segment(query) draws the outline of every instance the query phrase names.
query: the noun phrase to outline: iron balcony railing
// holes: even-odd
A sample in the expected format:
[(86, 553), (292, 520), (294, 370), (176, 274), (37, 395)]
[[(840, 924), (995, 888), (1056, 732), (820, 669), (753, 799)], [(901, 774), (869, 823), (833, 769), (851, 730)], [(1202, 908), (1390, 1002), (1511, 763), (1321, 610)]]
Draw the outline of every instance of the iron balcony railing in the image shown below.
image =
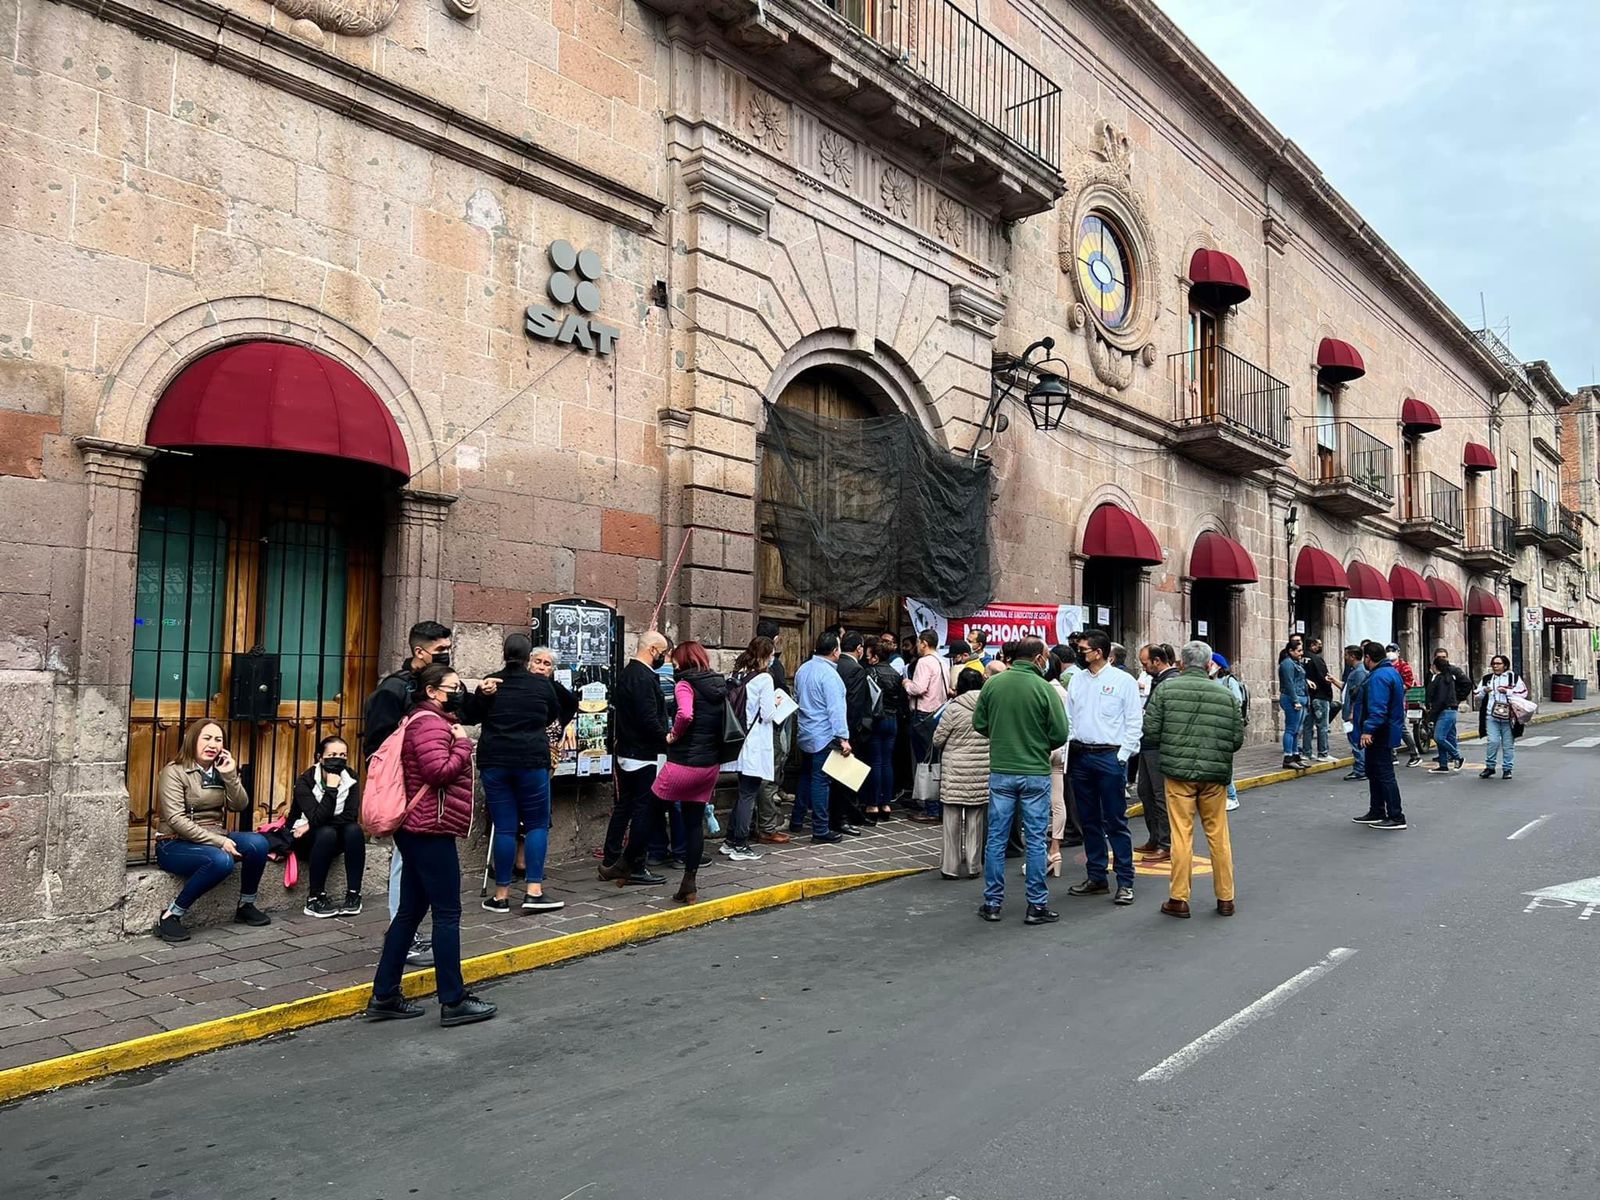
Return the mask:
[(1550, 532), (1557, 533), (1574, 546), (1581, 546), (1583, 541), (1581, 521), (1578, 513), (1564, 505), (1558, 505), (1558, 523)]
[(1485, 552), (1514, 557), (1515, 549), (1512, 518), (1507, 514), (1491, 506), (1468, 509), (1465, 514), (1464, 547), (1468, 552)]
[(1213, 424), (1226, 425), (1287, 450), (1289, 443), (1288, 385), (1220, 345), (1169, 355), (1174, 381), (1176, 423), (1184, 427)]
[(1532, 490), (1526, 490), (1519, 493), (1515, 499), (1517, 527), (1534, 530), (1541, 536), (1547, 536), (1552, 530), (1552, 504), (1545, 498)]
[(874, 40), (896, 52), (909, 67), (953, 101), (1056, 170), (1060, 167), (1060, 87), (1025, 59), (949, 0), (893, 0), (892, 4), (867, 0), (818, 0)]
[(1418, 471), (1402, 477), (1401, 521), (1430, 521), (1458, 532), (1463, 529), (1463, 494), (1461, 488), (1433, 472)]
[(1348, 421), (1322, 420), (1315, 423), (1309, 432), (1312, 449), (1312, 482), (1316, 484), (1352, 484), (1376, 496), (1393, 500), (1392, 447)]

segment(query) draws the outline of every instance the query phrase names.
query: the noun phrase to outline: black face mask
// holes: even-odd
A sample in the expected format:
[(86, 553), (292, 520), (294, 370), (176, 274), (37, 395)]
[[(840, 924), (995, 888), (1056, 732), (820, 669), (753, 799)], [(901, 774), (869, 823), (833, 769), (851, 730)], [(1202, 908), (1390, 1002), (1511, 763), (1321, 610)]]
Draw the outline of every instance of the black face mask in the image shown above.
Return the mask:
[(325, 771), (330, 774), (343, 774), (347, 768), (348, 762), (346, 757), (330, 757), (323, 760), (322, 765)]
[(1076, 666), (1083, 669), (1087, 669), (1088, 665), (1086, 653), (1080, 651), (1075, 654), (1074, 658)]
[(431, 652), (430, 659), (432, 664), (442, 666), (447, 666), (451, 665), (451, 653), (449, 649), (444, 649)]
[(441, 703), (441, 707), (447, 712), (456, 712), (460, 710), (464, 703), (466, 696), (466, 690), (463, 686), (448, 693)]

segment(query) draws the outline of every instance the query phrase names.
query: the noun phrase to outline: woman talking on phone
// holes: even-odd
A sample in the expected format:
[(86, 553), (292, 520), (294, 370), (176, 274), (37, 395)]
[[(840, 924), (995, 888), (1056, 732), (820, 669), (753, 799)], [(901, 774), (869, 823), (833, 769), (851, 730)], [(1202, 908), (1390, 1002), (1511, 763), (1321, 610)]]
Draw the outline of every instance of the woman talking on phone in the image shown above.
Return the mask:
[(255, 907), (256, 893), (267, 860), (268, 844), (264, 836), (251, 832), (227, 832), (223, 826), (226, 811), (243, 812), (251, 803), (240, 782), (237, 764), (226, 748), (223, 728), (216, 721), (200, 720), (186, 728), (177, 758), (163, 768), (158, 783), (161, 830), (155, 853), (160, 868), (188, 880), (176, 898), (163, 912), (155, 933), (166, 942), (186, 942), (190, 936), (182, 921), (186, 913), (203, 895), (232, 875), (236, 863), (240, 865), (240, 895), (234, 921), (253, 926), (269, 926), (271, 919)]

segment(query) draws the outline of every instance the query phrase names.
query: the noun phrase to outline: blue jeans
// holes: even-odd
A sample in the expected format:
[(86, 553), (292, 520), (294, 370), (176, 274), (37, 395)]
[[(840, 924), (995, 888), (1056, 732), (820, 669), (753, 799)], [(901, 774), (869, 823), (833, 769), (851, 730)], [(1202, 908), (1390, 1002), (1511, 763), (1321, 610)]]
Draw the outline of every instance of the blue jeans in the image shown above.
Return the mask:
[(1434, 729), (1434, 736), (1438, 752), (1438, 762), (1440, 766), (1448, 768), (1454, 760), (1460, 758), (1457, 737), (1458, 711), (1454, 709), (1447, 709), (1437, 717)]
[(892, 716), (886, 716), (878, 719), (870, 736), (866, 749), (867, 762), (872, 771), (863, 801), (868, 807), (877, 807), (886, 810), (892, 808), (895, 792), (894, 752), (898, 733), (898, 720)]
[[(222, 848), (164, 837), (157, 843), (157, 862), (162, 869), (188, 880), (174, 902), (186, 910), (234, 872), (235, 860)], [(267, 861), (268, 845), (266, 838), (253, 832), (231, 832), (226, 835), (233, 841), (239, 852), (241, 902), (254, 900)]]
[(543, 884), (551, 814), (548, 769), (487, 767), (480, 771), (488, 809), (493, 825), (493, 863), (497, 889), (505, 887), (511, 883), (517, 843), (525, 837), (525, 877), (529, 884)]
[(461, 876), (456, 840), (452, 837), (413, 834), (401, 829), (394, 834), (394, 841), (403, 858), (399, 911), (387, 928), (372, 990), (377, 999), (398, 996), (406, 958), (425, 913), (432, 909), (437, 994), (442, 1005), (458, 1003), (465, 993), (460, 958)]
[(1069, 749), (1069, 765), (1073, 796), (1077, 806), (1083, 835), (1088, 879), (1092, 882), (1104, 882), (1109, 868), (1108, 847), (1115, 857), (1118, 886), (1132, 888), (1134, 881), (1133, 849), (1126, 816), (1126, 768), (1112, 751), (1090, 752)]
[(1359, 740), (1360, 734), (1358, 728), (1353, 728), (1347, 736), (1352, 749), (1353, 760), (1352, 773), (1356, 778), (1366, 778), (1366, 751), (1360, 744)]
[(1487, 737), (1486, 768), (1494, 769), (1499, 756), (1504, 772), (1509, 773), (1514, 769), (1514, 740), (1511, 721), (1502, 721), (1492, 717), (1486, 717)]
[(1300, 741), (1303, 754), (1307, 758), (1327, 755), (1329, 751), (1329, 702), (1321, 699), (1310, 699), (1301, 713), (1303, 719), (1300, 732)]
[(985, 904), (997, 908), (1003, 903), (1005, 892), (1005, 849), (1016, 811), (1020, 805), (1026, 846), (1025, 893), (1028, 905), (1045, 905), (1049, 899), (1045, 878), (1050, 812), (1051, 777), (996, 773), (989, 775), (989, 799), (986, 850), (984, 862)]
[(824, 836), (829, 832), (829, 815), (830, 781), (822, 769), (829, 750), (826, 746), (820, 752), (805, 754), (795, 804), (791, 815), (790, 832), (798, 832), (803, 826), (803, 819), (808, 808), (811, 814), (813, 837)]
[(1294, 700), (1287, 698), (1280, 698), (1280, 706), (1284, 713), (1285, 721), (1282, 742), (1284, 757), (1290, 757), (1297, 754), (1297, 745), (1305, 714), (1305, 707), (1296, 708)]
[(1369, 787), (1369, 814), (1381, 813), (1392, 819), (1403, 819), (1402, 803), (1392, 753), (1393, 746), (1387, 741), (1387, 734), (1376, 735), (1367, 750), (1366, 764)]

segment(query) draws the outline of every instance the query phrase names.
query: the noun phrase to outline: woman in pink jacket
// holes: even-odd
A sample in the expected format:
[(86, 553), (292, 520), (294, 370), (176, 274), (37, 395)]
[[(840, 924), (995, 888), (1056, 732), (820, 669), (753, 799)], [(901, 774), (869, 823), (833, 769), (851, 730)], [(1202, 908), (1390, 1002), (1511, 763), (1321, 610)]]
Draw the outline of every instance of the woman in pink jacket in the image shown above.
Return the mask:
[(407, 953), (424, 914), (432, 909), (434, 962), (442, 1026), (454, 1026), (493, 1018), (497, 1007), (466, 992), (460, 961), (461, 872), (455, 839), (469, 835), (473, 811), (473, 742), (454, 718), (467, 694), (453, 668), (433, 663), (418, 673), (417, 703), (407, 718), (401, 756), (406, 795), (410, 798), (402, 826), (395, 834), (395, 844), (402, 857), (399, 908), (386, 933), (366, 1015), (373, 1020), (422, 1016), (422, 1007), (406, 999), (400, 988)]

